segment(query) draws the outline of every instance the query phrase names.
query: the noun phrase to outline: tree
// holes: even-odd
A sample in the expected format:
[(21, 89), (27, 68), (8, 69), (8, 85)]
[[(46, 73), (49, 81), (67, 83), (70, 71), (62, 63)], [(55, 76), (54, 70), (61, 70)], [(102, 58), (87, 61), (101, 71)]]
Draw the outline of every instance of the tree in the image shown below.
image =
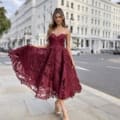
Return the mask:
[(8, 30), (11, 26), (11, 22), (10, 21), (5, 14), (6, 14), (6, 11), (4, 7), (0, 7), (0, 38), (3, 34), (3, 33), (8, 31)]

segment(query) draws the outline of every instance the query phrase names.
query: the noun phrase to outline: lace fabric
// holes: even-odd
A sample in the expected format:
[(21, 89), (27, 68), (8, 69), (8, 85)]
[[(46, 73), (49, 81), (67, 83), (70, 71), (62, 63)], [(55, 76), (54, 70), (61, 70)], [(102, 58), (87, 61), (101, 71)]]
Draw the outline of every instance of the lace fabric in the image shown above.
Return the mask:
[(50, 38), (49, 36), (50, 43), (49, 47), (45, 48), (38, 48), (31, 45), (26, 45), (16, 49), (12, 50), (9, 51), (8, 54), (12, 62), (13, 69), (15, 72), (17, 77), (21, 82), (21, 84), (24, 84), (31, 88), (35, 93), (35, 97), (42, 99), (47, 99), (51, 97), (55, 97), (61, 99), (66, 99), (75, 95), (75, 93), (80, 93), (82, 89), (82, 87), (80, 83), (80, 80), (77, 75), (76, 71), (74, 67), (72, 67), (72, 61), (67, 50), (64, 46), (65, 34), (62, 34), (58, 36), (51, 34)]

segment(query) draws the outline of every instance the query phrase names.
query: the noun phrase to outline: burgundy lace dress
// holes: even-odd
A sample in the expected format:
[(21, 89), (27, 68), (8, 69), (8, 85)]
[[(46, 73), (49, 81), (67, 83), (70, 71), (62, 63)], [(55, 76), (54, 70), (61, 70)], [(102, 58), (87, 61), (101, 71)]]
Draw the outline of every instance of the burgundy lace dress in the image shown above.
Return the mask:
[(66, 38), (66, 34), (64, 34), (64, 33), (57, 36), (53, 33), (51, 33), (48, 40), (49, 40), (49, 46), (45, 48), (36, 47), (31, 45), (27, 45), (14, 49), (13, 49), (8, 52), (8, 56), (9, 56), (12, 63), (12, 67), (15, 72), (18, 79), (20, 80), (21, 84), (24, 84), (31, 88), (35, 93), (35, 97), (42, 99), (47, 99), (51, 97), (55, 97), (61, 99), (65, 99), (71, 97), (72, 97), (76, 94), (74, 93), (80, 93), (82, 89), (82, 87), (78, 78), (74, 67), (72, 67), (72, 61), (69, 54), (68, 50), (66, 49), (64, 45)]

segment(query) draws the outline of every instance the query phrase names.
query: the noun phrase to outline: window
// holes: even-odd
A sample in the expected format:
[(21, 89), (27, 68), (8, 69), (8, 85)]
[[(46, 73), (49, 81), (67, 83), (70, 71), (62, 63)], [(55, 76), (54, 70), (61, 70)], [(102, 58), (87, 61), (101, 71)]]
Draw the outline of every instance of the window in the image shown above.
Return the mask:
[(99, 8), (101, 8), (101, 3), (99, 1)]
[(84, 6), (82, 6), (82, 11), (84, 11)]
[(91, 24), (93, 24), (93, 20), (94, 21), (92, 17), (91, 22)]
[(94, 14), (94, 9), (91, 9), (91, 13)]
[(86, 7), (86, 12), (88, 12), (88, 7)]
[(70, 13), (66, 12), (66, 19), (69, 19), (69, 14)]
[(72, 34), (73, 30), (73, 26), (70, 26), (70, 31)]
[(97, 24), (97, 20), (95, 18), (95, 24)]
[(72, 12), (71, 15), (71, 20), (74, 20), (74, 17)]
[(79, 35), (79, 32), (80, 28), (78, 26), (77, 28), (77, 32)]
[(98, 36), (100, 36), (100, 30), (98, 30)]
[(104, 30), (103, 32), (103, 38), (104, 36)]
[(40, 24), (37, 25), (38, 29), (40, 29)]
[(97, 15), (97, 10), (95, 10), (95, 15)]
[(89, 47), (89, 40), (86, 40), (86, 47)]
[(94, 6), (94, 0), (92, 0), (92, 6)]
[(103, 41), (103, 48), (105, 48), (105, 41)]
[(91, 29), (91, 35), (93, 35), (93, 29)]
[(74, 8), (74, 5), (72, 1), (71, 6), (71, 8)]
[(93, 35), (96, 35), (96, 31), (95, 29), (95, 34)]
[(69, 7), (69, 1), (66, 2), (66, 7)]
[(82, 16), (82, 22), (84, 22), (84, 16)]
[(88, 17), (86, 15), (86, 24), (88, 21)]
[(100, 20), (98, 20), (98, 25), (100, 25)]
[(108, 36), (110, 39), (110, 33), (109, 31)]
[(61, 5), (64, 5), (64, 0), (61, 0)]
[(87, 35), (87, 28), (85, 28), (85, 35)]
[(78, 15), (78, 22), (80, 19), (80, 15)]
[(81, 33), (83, 36), (83, 28), (81, 28)]
[(95, 5), (97, 8), (97, 2), (96, 0)]
[(81, 39), (81, 47), (83, 47), (83, 39)]
[(100, 17), (101, 13), (99, 10), (99, 15)]
[(78, 10), (80, 10), (80, 5), (78, 5)]

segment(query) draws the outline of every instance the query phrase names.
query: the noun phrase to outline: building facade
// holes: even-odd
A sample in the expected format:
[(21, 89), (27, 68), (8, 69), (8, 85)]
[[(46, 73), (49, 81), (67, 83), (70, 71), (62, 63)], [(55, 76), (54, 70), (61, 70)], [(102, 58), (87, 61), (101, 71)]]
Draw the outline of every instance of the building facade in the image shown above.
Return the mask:
[(11, 18), (12, 24), (12, 26), (9, 32), (5, 35), (3, 35), (3, 39), (1, 45), (5, 45), (7, 46), (9, 42), (9, 46), (16, 47), (27, 44), (27, 43), (31, 42), (32, 44), (43, 45), (44, 45), (46, 41), (45, 38), (47, 32), (48, 26), (51, 21), (51, 17), (53, 12), (56, 7), (59, 7), (63, 9), (65, 15), (65, 19), (69, 29), (70, 29), (71, 33), (71, 43), (73, 48), (77, 47), (89, 52), (91, 52), (91, 50), (95, 53), (100, 53), (101, 50), (106, 49), (115, 49), (116, 47), (120, 47), (120, 4), (114, 3), (110, 1), (112, 0), (39, 0), (41, 1), (35, 0), (26, 0), (26, 1), (16, 12)]

